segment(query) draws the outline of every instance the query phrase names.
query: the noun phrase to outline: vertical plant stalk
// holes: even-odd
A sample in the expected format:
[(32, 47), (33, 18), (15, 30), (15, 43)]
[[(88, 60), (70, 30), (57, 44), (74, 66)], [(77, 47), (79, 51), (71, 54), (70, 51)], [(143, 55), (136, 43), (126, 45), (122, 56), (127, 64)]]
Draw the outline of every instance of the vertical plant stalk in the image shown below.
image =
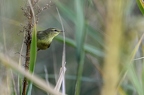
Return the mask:
[(103, 79), (104, 83), (101, 91), (101, 95), (116, 95), (117, 93), (116, 89), (118, 84), (119, 76), (119, 70), (120, 56), (120, 52), (119, 54), (120, 48), (120, 44), (122, 37), (123, 29), (122, 25), (123, 17), (123, 10), (122, 10), (124, 7), (124, 0), (107, 0), (106, 2), (107, 6), (106, 11), (107, 11), (105, 27), (105, 32), (106, 32), (108, 36), (105, 37), (105, 42), (107, 49), (105, 51), (106, 54), (104, 62), (103, 73)]
[(62, 59), (62, 76), (63, 74), (62, 78), (63, 76), (62, 85), (62, 93), (65, 94), (66, 93), (65, 80), (65, 76), (66, 66), (65, 68), (66, 63), (66, 59), (65, 56), (66, 58), (65, 45), (65, 34), (64, 27), (61, 16), (57, 7), (56, 6), (56, 10), (57, 10), (60, 21), (63, 33), (63, 52), (62, 56), (63, 54)]
[(75, 0), (76, 15), (77, 13), (75, 22), (76, 28), (76, 32), (75, 34), (76, 40), (77, 52), (76, 50), (77, 54), (77, 60), (78, 66), (77, 71), (77, 75), (75, 87), (75, 95), (80, 95), (81, 84), (81, 80), (83, 71), (84, 61), (85, 56), (84, 47), (84, 42), (86, 33), (84, 24), (85, 22), (84, 15), (83, 11), (84, 13), (83, 7), (84, 9), (83, 4), (84, 6), (84, 1), (80, 0)]
[[(25, 45), (27, 46), (26, 49), (26, 57), (25, 66), (25, 70), (28, 70), (29, 68), (30, 54), (30, 42), (29, 42)], [(24, 77), (23, 84), (23, 86), (22, 95), (26, 95), (27, 82), (28, 84), (26, 77)], [(30, 40), (30, 39), (29, 38), (29, 40)]]
[[(31, 9), (30, 6), (27, 6), (27, 9), (30, 15), (29, 20), (28, 18), (28, 23), (27, 28), (28, 26), (26, 33), (25, 41), (26, 47), (26, 53), (25, 66), (25, 70), (29, 70), (30, 56), (30, 52), (31, 38), (31, 33), (33, 22), (33, 14)], [(23, 84), (23, 86), (22, 95), (26, 95), (26, 93), (28, 81), (26, 78), (27, 77), (24, 77)], [(33, 7), (34, 1), (35, 0), (31, 0), (31, 3)]]

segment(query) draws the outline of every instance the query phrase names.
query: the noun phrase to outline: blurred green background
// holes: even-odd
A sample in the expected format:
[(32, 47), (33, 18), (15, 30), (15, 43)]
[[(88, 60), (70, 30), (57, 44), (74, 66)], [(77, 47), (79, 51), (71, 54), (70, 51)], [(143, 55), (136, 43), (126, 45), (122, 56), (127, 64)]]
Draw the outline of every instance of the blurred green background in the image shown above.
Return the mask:
[[(82, 74), (80, 90), (79, 95), (101, 95), (101, 89), (103, 89), (104, 82), (102, 77), (105, 72), (101, 69), (105, 66), (104, 58), (105, 60), (105, 51), (107, 47), (105, 40), (106, 36), (112, 39), (116, 35), (110, 36), (106, 32), (106, 27), (107, 15), (109, 11), (107, 8), (108, 2), (111, 0), (64, 0), (54, 1), (50, 4), (50, 0), (39, 0), (38, 4), (40, 8), (45, 7), (47, 3), (51, 5), (45, 10), (41, 12), (38, 16), (39, 20), (38, 19), (37, 30), (44, 30), (51, 27), (55, 27), (61, 29), (60, 21), (56, 7), (58, 8), (63, 22), (66, 39), (66, 77), (65, 75), (66, 83), (66, 91), (67, 95), (74, 95), (75, 91), (75, 85), (77, 77), (77, 72), (81, 69), (78, 67), (82, 67)], [(122, 10), (122, 18), (123, 34), (120, 40), (121, 40), (120, 50), (119, 52), (120, 58), (118, 70), (119, 81), (116, 88), (118, 95), (144, 95), (143, 88), (143, 73), (143, 60), (137, 60), (133, 61), (133, 70), (131, 74), (127, 74), (123, 68), (125, 68), (131, 53), (132, 53), (134, 48), (139, 41), (140, 38), (143, 33), (144, 20), (142, 15), (136, 3), (136, 0), (121, 0), (122, 4), (124, 4)], [(27, 5), (26, 1), (22, 0), (0, 0), (0, 51), (6, 54), (18, 62), (19, 56), (18, 51), (19, 53), (23, 43), (24, 36), (24, 32), (19, 32), (23, 30), (23, 26), (27, 24), (27, 18), (23, 14), (21, 7), (26, 7)], [(48, 71), (49, 82), (55, 85), (58, 77), (62, 61), (63, 41), (61, 33), (59, 36), (54, 39), (49, 49), (42, 51), (37, 52), (37, 60), (35, 69), (35, 73), (42, 78), (45, 79), (45, 73), (44, 69), (47, 69)], [(32, 95), (44, 95), (48, 94), (35, 87), (34, 87), (32, 91)], [(143, 40), (135, 57), (136, 58), (142, 57), (144, 53), (143, 48)], [(25, 55), (25, 46), (24, 44), (23, 55)], [(111, 2), (111, 6), (116, 3)], [(113, 69), (113, 65), (109, 67)], [(24, 63), (24, 56), (23, 59), (23, 65)], [(110, 51), (113, 52), (113, 50)], [(110, 59), (113, 60), (113, 58)]]

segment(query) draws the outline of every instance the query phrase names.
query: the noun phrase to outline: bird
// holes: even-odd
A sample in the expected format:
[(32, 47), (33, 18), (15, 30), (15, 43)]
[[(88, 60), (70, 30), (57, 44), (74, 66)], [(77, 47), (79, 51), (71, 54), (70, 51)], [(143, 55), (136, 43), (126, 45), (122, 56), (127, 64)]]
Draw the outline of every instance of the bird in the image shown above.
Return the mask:
[(50, 47), (52, 41), (54, 37), (56, 37), (59, 33), (63, 32), (62, 31), (56, 28), (49, 28), (43, 31), (38, 31), (37, 34), (37, 45), (38, 51), (41, 50), (45, 50)]

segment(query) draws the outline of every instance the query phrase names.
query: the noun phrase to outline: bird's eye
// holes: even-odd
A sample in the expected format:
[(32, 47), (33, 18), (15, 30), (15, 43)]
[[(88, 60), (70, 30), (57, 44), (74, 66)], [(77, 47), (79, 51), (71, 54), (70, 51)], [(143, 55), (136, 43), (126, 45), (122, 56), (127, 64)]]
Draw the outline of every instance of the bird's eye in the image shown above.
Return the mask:
[(56, 29), (53, 31), (58, 31)]

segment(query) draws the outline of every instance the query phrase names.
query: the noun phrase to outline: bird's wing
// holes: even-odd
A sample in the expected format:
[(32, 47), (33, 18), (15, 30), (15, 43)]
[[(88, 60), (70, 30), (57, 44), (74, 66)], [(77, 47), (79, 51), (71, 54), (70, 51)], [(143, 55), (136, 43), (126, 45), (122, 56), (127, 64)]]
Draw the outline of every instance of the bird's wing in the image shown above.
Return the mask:
[(37, 38), (40, 39), (44, 39), (45, 37), (45, 33), (42, 31), (38, 31), (37, 34)]

